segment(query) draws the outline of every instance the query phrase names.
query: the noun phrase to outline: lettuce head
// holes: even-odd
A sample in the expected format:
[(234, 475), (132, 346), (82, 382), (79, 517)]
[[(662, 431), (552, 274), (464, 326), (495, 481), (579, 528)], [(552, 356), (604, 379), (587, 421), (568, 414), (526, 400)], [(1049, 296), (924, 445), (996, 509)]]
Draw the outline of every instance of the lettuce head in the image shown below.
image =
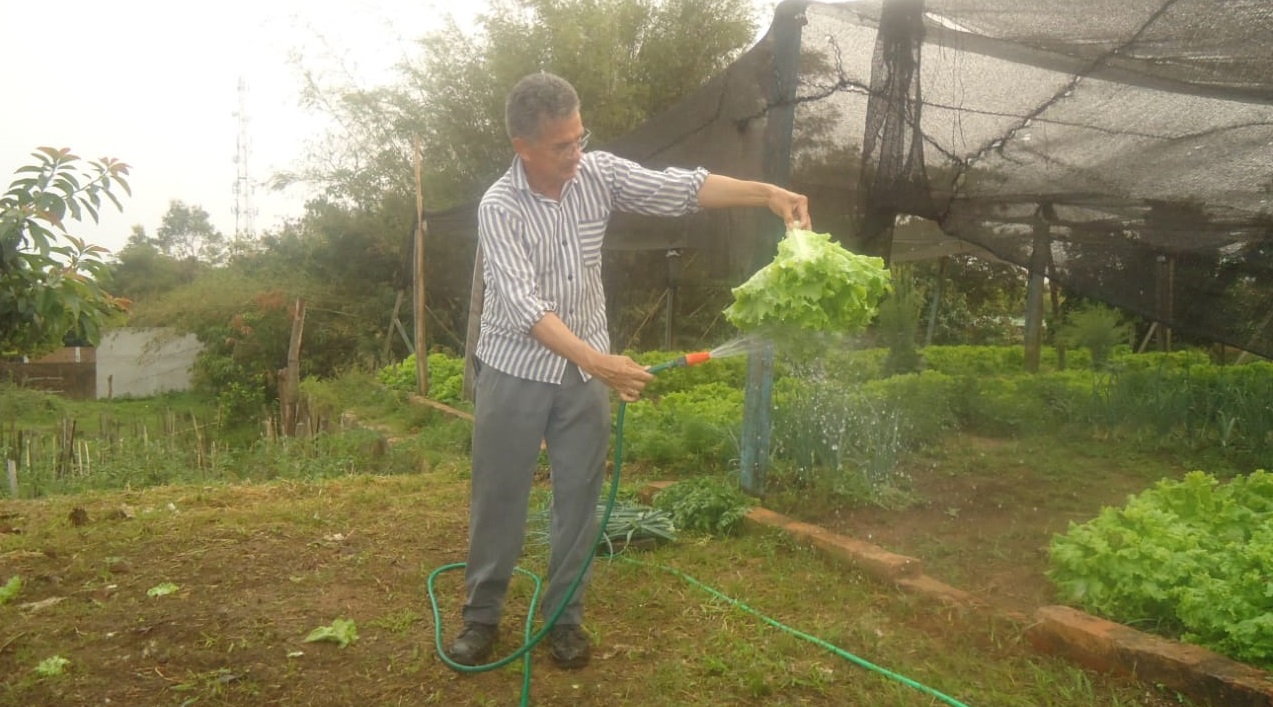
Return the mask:
[(724, 312), (726, 319), (744, 332), (784, 328), (797, 328), (805, 331), (851, 333), (864, 329), (876, 316), (879, 303), (891, 289), (890, 274), (881, 258), (854, 254), (833, 241), (829, 235), (794, 228), (779, 242), (775, 259), (742, 284), (732, 289), (734, 301)]

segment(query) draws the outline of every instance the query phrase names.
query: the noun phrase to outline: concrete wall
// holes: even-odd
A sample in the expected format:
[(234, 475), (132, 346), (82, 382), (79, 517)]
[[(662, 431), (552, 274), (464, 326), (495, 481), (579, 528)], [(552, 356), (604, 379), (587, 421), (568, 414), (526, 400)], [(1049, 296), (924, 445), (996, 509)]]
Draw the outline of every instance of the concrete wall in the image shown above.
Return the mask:
[(169, 391), (187, 391), (192, 386), (192, 367), (201, 345), (193, 334), (178, 335), (166, 328), (120, 328), (104, 332), (96, 353), (96, 397), (100, 399), (111, 397), (146, 397)]

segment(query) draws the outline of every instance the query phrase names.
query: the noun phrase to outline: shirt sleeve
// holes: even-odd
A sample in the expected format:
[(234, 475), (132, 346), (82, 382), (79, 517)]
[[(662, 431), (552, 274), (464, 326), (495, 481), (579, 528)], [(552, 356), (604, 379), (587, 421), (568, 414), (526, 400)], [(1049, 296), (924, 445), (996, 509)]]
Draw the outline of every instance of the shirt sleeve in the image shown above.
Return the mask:
[(557, 303), (540, 297), (535, 268), (521, 236), (519, 221), (504, 209), (494, 205), (480, 204), (478, 211), (478, 236), (485, 260), (486, 287), (495, 294), (495, 305), (500, 308), (500, 318), (522, 333), (527, 333), (548, 312), (557, 311)]
[(681, 216), (697, 212), (700, 208), (697, 195), (709, 172), (702, 168), (691, 170), (672, 167), (661, 170), (648, 169), (632, 161), (604, 152), (602, 165), (608, 175), (614, 208), (620, 211), (651, 216)]

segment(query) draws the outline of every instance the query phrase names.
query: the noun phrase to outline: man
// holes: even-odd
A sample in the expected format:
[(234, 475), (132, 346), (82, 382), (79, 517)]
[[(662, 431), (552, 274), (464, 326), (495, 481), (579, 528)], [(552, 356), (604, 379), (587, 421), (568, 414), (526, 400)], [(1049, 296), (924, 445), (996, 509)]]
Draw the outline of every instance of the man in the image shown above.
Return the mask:
[[(540, 72), (519, 80), (506, 99), (506, 126), (516, 155), (509, 170), (487, 190), (479, 206), (478, 221), (486, 290), (477, 350), (470, 528), (463, 629), (447, 651), (452, 660), (463, 665), (480, 665), (491, 655), (508, 583), (523, 546), (532, 479), (542, 441), (546, 443), (552, 482), (549, 578), (542, 606), (546, 618), (555, 613), (594, 546), (597, 534), (596, 505), (602, 487), (611, 422), (607, 388), (634, 402), (653, 375), (628, 357), (610, 354), (601, 275), (602, 243), (612, 210), (659, 216), (681, 216), (705, 207), (766, 206), (792, 227), (808, 227), (807, 198), (774, 186), (713, 175), (702, 169), (651, 171), (606, 152), (582, 153), (590, 135), (583, 127), (577, 93), (562, 77)], [(552, 658), (564, 668), (587, 664), (591, 644), (582, 629), (585, 577), (549, 635)]]

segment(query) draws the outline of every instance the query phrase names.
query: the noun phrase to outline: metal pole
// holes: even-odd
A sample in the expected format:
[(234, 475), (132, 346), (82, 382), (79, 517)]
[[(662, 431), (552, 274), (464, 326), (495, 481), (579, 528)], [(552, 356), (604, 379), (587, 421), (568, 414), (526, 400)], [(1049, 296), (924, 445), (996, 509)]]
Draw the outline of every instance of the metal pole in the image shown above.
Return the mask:
[[(768, 90), (764, 158), (764, 178), (773, 184), (784, 186), (789, 182), (791, 149), (801, 38), (807, 2), (785, 0), (776, 7), (772, 30), (774, 81)], [(774, 351), (771, 345), (766, 344), (761, 351), (750, 355), (748, 361), (740, 460), (740, 483), (745, 492), (763, 497), (770, 449)], [(754, 270), (763, 267), (772, 258), (783, 227), (779, 225), (767, 247), (758, 248), (754, 258)]]

